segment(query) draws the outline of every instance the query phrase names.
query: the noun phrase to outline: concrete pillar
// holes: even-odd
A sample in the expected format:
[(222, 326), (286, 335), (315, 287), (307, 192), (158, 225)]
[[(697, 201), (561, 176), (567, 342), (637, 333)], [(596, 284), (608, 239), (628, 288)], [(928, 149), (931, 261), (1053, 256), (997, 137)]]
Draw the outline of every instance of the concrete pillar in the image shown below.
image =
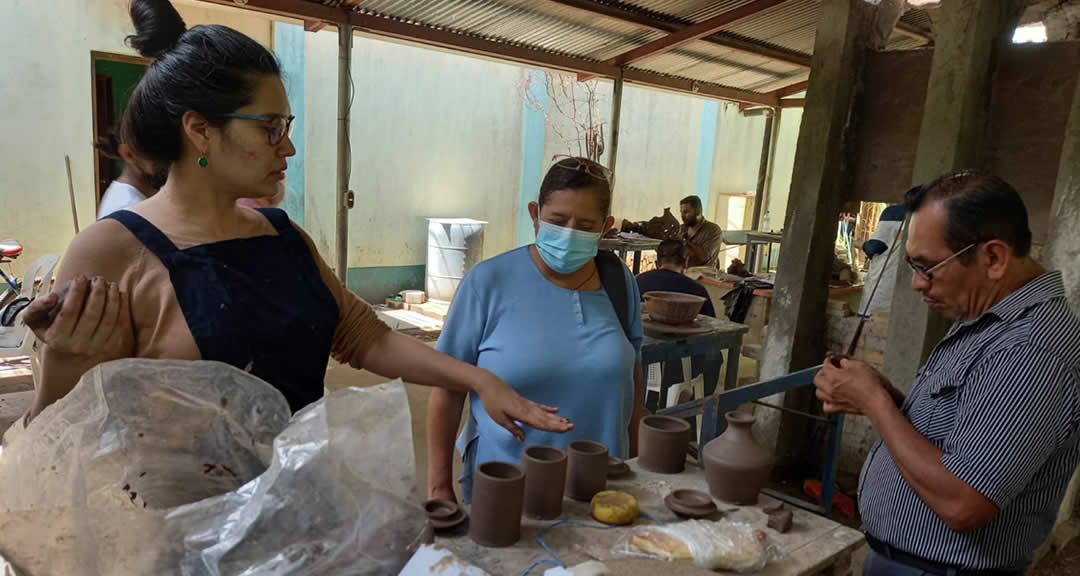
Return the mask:
[[(862, 0), (824, 0), (821, 4), (807, 96), (797, 146), (775, 290), (761, 369), (761, 379), (769, 379), (821, 363), (825, 352), (823, 328), (838, 214), (843, 200), (848, 198), (855, 147), (854, 112), (868, 51), (882, 47), (902, 12), (903, 0), (885, 0), (876, 5)], [(790, 427), (781, 432), (780, 452), (790, 454), (809, 453), (801, 448), (807, 437), (804, 420), (793, 421)], [(778, 413), (771, 410), (757, 410), (763, 439), (771, 439), (777, 428)], [(806, 410), (813, 399), (813, 390), (805, 389), (786, 395), (784, 402), (788, 407)]]
[[(952, 169), (979, 167), (992, 87), (991, 83), (996, 53), (1008, 43), (1021, 11), (1023, 0), (953, 0), (942, 4), (941, 18), (935, 31), (935, 46), (913, 175), (914, 184), (926, 183)], [(890, 317), (889, 333), (883, 372), (898, 389), (908, 391), (917, 371), (949, 325), (940, 315), (928, 309), (917, 292), (911, 290), (911, 269), (901, 265), (897, 271)], [(907, 235), (899, 243), (902, 250)]]
[[(1080, 269), (1075, 265), (1080, 257), (1080, 75), (1078, 75), (1072, 106), (1065, 132), (1051, 212), (1046, 259), (1046, 267), (1062, 271), (1068, 299), (1073, 312), (1080, 315)], [(1069, 486), (1058, 515), (1058, 524), (1050, 540), (1060, 544), (1075, 536), (1078, 530), (1076, 514), (1080, 489), (1080, 470), (1078, 470)]]

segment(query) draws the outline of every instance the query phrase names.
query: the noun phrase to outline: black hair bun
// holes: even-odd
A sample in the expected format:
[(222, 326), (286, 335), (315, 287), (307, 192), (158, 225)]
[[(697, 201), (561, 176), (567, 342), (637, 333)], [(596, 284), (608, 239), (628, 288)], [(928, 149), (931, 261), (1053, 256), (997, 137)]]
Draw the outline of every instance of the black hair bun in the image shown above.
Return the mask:
[(129, 11), (136, 33), (125, 37), (126, 43), (146, 58), (157, 58), (172, 49), (186, 30), (186, 25), (180, 15), (168, 0), (132, 0)]
[(119, 146), (120, 142), (115, 133), (111, 133), (106, 136), (99, 138), (95, 143), (95, 147), (105, 156), (112, 159), (120, 159)]

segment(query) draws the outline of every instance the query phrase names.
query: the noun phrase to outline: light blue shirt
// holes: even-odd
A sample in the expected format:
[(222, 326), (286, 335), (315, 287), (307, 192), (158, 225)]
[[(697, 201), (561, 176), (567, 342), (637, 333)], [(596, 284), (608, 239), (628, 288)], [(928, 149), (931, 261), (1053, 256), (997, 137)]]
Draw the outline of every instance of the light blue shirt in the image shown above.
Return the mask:
[(559, 414), (572, 420), (575, 429), (565, 434), (549, 433), (525, 427), (525, 442), (520, 442), (487, 415), (476, 394), (470, 394), (470, 414), (456, 446), (464, 458), (464, 474), (460, 480), (466, 502), (471, 501), (472, 474), (477, 464), (495, 460), (519, 463), (524, 446), (543, 444), (566, 448), (572, 440), (587, 439), (605, 443), (611, 455), (626, 459), (629, 446), (628, 429), (634, 402), (633, 376), (642, 341), (640, 298), (636, 282), (624, 266), (632, 338), (627, 339), (608, 295), (603, 291), (574, 291), (557, 286), (544, 277), (532, 259), (527, 245), (477, 264), (459, 285), (436, 348), (463, 361), (490, 370), (529, 400), (559, 408)]

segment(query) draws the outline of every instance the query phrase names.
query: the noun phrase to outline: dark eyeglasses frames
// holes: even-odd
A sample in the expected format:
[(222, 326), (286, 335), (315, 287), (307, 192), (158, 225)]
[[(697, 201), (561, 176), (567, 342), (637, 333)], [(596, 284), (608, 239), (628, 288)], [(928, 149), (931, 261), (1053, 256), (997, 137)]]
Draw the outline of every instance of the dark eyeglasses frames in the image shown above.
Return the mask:
[(922, 266), (916, 263), (907, 255), (905, 255), (905, 260), (910, 268), (923, 279), (929, 282), (934, 280), (934, 272), (940, 269), (945, 265), (978, 245), (978, 243), (972, 243), (961, 250), (953, 253), (952, 255), (931, 267)]
[(287, 117), (275, 115), (257, 115), (238, 113), (227, 113), (222, 116), (226, 118), (252, 120), (267, 123), (264, 127), (268, 135), (268, 141), (271, 146), (277, 146), (287, 136), (291, 136), (292, 128), (295, 117), (291, 115)]
[(553, 155), (554, 166), (571, 170), (579, 170), (584, 172), (595, 178), (610, 182), (611, 178), (611, 171), (606, 167), (597, 163), (582, 158), (565, 155)]

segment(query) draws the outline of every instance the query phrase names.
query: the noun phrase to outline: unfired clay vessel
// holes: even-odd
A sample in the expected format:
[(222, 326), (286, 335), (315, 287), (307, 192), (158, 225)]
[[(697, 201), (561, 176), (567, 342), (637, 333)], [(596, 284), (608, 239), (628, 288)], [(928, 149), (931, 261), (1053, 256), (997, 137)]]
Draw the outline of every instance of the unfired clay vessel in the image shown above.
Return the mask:
[(608, 449), (604, 444), (587, 440), (578, 440), (570, 443), (568, 450), (568, 466), (566, 482), (566, 496), (579, 501), (590, 501), (595, 494), (605, 489), (608, 469)]
[(515, 465), (505, 462), (492, 461), (481, 464), (477, 467), (473, 482), (471, 517), (469, 535), (480, 546), (497, 547), (511, 546), (519, 540), (525, 481), (524, 473)]
[(525, 488), (524, 511), (526, 516), (539, 519), (554, 519), (560, 517), (567, 469), (567, 454), (554, 446), (527, 446), (522, 457), (522, 467), (525, 474)]
[(725, 416), (728, 425), (724, 433), (707, 444), (703, 452), (706, 476), (710, 491), (714, 497), (734, 504), (751, 505), (756, 503), (758, 494), (767, 481), (774, 461), (772, 454), (754, 438), (751, 428), (756, 418), (752, 415), (740, 412), (729, 412)]
[(668, 416), (650, 415), (641, 419), (638, 432), (639, 448), (638, 463), (642, 468), (654, 472), (668, 474), (676, 474), (683, 471), (686, 459), (687, 447), (690, 440), (690, 424), (682, 419)]

